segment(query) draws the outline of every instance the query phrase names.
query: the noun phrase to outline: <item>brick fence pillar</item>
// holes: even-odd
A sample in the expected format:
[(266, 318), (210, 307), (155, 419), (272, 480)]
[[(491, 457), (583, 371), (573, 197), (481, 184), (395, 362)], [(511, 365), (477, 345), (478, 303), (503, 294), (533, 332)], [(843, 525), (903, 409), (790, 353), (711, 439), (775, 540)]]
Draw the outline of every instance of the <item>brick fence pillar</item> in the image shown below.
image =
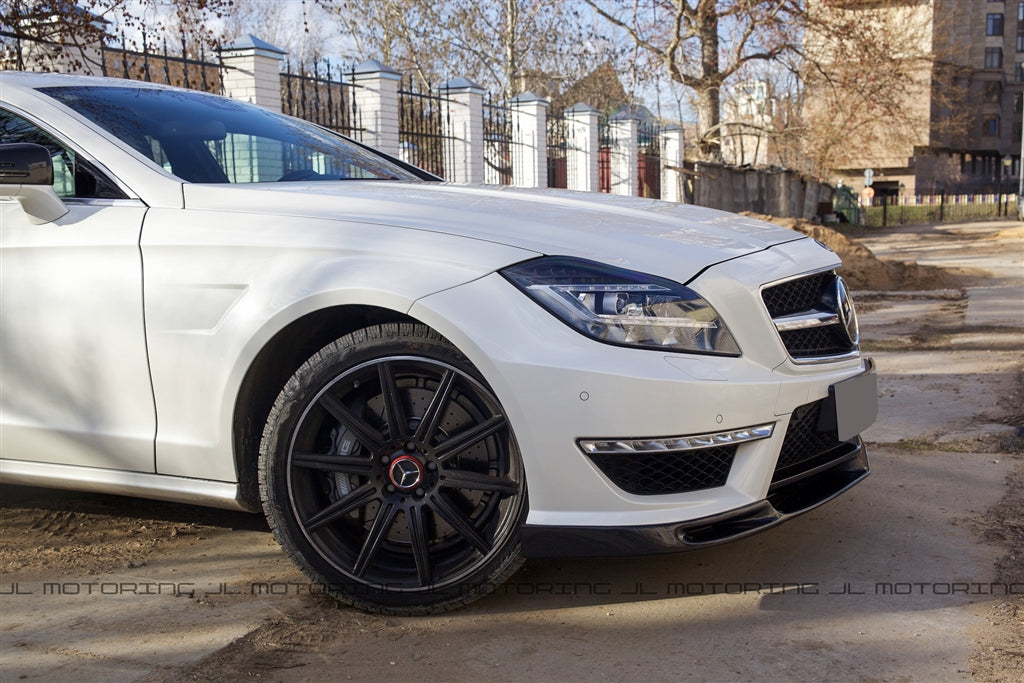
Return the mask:
[(513, 126), (513, 185), (519, 187), (547, 187), (547, 145), (546, 112), (549, 102), (535, 94), (527, 92), (517, 96), (511, 100)]
[(220, 53), (223, 87), (223, 94), (234, 99), (246, 101), (276, 112), (281, 112), (280, 63), (286, 52), (250, 34), (247, 34), (222, 47)]
[(599, 115), (597, 110), (582, 102), (563, 112), (567, 122), (569, 144), (566, 151), (567, 175), (567, 189), (580, 191), (593, 192), (599, 191)]
[(446, 180), (458, 183), (484, 183), (484, 155), (483, 98), (485, 91), (483, 87), (464, 78), (457, 78), (439, 86), (438, 91), (447, 101), (445, 105), (446, 134), (452, 138), (449, 144), (444, 145), (444, 166), (446, 170)]
[(610, 156), (611, 194), (636, 196), (638, 188), (638, 145), (637, 141), (638, 125), (638, 120), (629, 114), (625, 113), (612, 118), (609, 123), (611, 142)]
[(355, 101), (364, 130), (362, 138), (363, 142), (381, 151), (399, 157), (399, 97), (398, 92), (401, 79), (400, 73), (372, 59), (357, 65), (353, 72), (353, 82), (356, 86), (355, 91)]
[(669, 126), (660, 132), (661, 180), (661, 199), (676, 202), (685, 202), (685, 197), (683, 189), (684, 179), (683, 169), (684, 157), (684, 144), (683, 129), (678, 126)]

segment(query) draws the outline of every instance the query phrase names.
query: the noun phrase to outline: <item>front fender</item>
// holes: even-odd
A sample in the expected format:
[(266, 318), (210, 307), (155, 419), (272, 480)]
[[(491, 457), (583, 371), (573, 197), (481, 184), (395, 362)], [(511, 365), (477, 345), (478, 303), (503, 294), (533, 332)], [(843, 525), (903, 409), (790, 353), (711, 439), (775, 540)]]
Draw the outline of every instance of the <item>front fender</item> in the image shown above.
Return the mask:
[(370, 306), (405, 314), (417, 299), (477, 279), (501, 267), (536, 254), (503, 245), (435, 233), (346, 221), (214, 211), (176, 211), (155, 209), (147, 215), (142, 238), (147, 341), (158, 419), (156, 457), (158, 473), (227, 481), (237, 480), (231, 439), (234, 404), (247, 371), (264, 346), (292, 322), (314, 311), (340, 306)]

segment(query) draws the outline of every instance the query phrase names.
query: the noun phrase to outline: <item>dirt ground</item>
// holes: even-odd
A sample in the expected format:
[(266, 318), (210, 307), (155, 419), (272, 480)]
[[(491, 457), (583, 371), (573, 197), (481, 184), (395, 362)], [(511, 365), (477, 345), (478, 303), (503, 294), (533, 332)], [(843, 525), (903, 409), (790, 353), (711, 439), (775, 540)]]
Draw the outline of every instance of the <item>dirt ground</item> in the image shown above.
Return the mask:
[[(321, 595), (291, 566), (258, 516), (150, 501), (12, 486), (0, 487), (0, 680), (202, 680), (449, 679), (780, 680), (1024, 680), (1024, 327), (1012, 315), (1024, 307), (1024, 226), (1008, 222), (890, 229), (848, 237), (809, 223), (789, 225), (823, 241), (844, 257), (846, 280), (869, 295), (858, 300), (866, 351), (880, 363), (880, 420), (867, 435), (874, 474), (847, 495), (782, 527), (743, 541), (681, 555), (637, 559), (531, 561), (495, 594), (463, 610), (429, 618), (379, 617), (339, 606)], [(995, 287), (1009, 288), (1011, 319), (981, 317), (970, 301)]]

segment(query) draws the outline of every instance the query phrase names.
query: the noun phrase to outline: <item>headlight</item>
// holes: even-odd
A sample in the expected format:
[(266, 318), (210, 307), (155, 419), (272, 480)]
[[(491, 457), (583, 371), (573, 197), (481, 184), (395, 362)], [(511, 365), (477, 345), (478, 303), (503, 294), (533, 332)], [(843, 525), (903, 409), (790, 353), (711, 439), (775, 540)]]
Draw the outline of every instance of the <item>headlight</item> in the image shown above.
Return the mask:
[(733, 337), (714, 309), (693, 290), (672, 281), (595, 262), (567, 257), (543, 257), (506, 268), (501, 272), (510, 281), (554, 315), (582, 333), (598, 340), (612, 344), (673, 351), (728, 355), (739, 355), (740, 351)]

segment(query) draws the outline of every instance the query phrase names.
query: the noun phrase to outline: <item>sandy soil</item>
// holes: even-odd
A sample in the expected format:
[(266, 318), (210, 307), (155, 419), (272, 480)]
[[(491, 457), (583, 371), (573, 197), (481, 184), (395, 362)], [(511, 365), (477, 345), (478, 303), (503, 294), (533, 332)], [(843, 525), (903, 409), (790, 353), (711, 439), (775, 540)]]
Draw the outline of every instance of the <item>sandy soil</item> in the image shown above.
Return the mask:
[[(998, 401), (984, 385), (972, 399), (986, 404), (956, 424), (956, 437), (939, 444), (937, 435), (953, 423), (946, 419), (872, 444), (876, 474), (846, 497), (765, 535), (719, 548), (665, 558), (531, 562), (498, 594), (455, 614), (419, 619), (387, 618), (360, 613), (299, 589), (304, 581), (275, 547), (261, 517), (181, 505), (22, 487), (0, 487), (0, 625), (1, 679), (44, 680), (102, 676), (110, 680), (194, 680), (457, 679), (670, 678), (723, 679), (1024, 680), (1024, 418), (1020, 328), (976, 329), (967, 325), (962, 301), (880, 296), (861, 304), (862, 322), (876, 337), (876, 352), (896, 364), (903, 353), (953, 351), (977, 359), (972, 371), (944, 378), (950, 397), (987, 372), (978, 363), (995, 363), (1000, 373)], [(843, 257), (846, 279), (858, 288), (884, 291), (955, 290), (984, 281), (984, 272), (917, 265), (912, 258), (880, 260), (870, 251), (871, 235), (854, 240), (822, 227), (797, 221), (790, 226), (823, 241)], [(202, 577), (215, 577), (175, 602), (142, 601), (135, 595), (90, 602), (80, 596), (47, 603), (33, 595), (45, 581), (95, 582), (162, 581), (185, 576), (194, 590)], [(974, 581), (1019, 587), (1021, 593), (973, 599), (914, 594), (901, 603), (877, 594), (878, 577), (893, 575), (912, 581)], [(1003, 223), (969, 241), (991, 250), (1024, 249), (1024, 227)], [(679, 579), (705, 586), (730, 579), (745, 586), (740, 592), (679, 597), (658, 588)], [(253, 599), (243, 588), (257, 580), (291, 586), (280, 599)], [(913, 392), (923, 376), (886, 385)], [(201, 627), (216, 620), (224, 626), (211, 637)], [(772, 589), (767, 577), (780, 577), (789, 587)], [(848, 597), (874, 584), (876, 595)], [(916, 244), (913, 229), (899, 237)], [(915, 408), (927, 418), (935, 407)], [(191, 628), (198, 643), (183, 639)]]

